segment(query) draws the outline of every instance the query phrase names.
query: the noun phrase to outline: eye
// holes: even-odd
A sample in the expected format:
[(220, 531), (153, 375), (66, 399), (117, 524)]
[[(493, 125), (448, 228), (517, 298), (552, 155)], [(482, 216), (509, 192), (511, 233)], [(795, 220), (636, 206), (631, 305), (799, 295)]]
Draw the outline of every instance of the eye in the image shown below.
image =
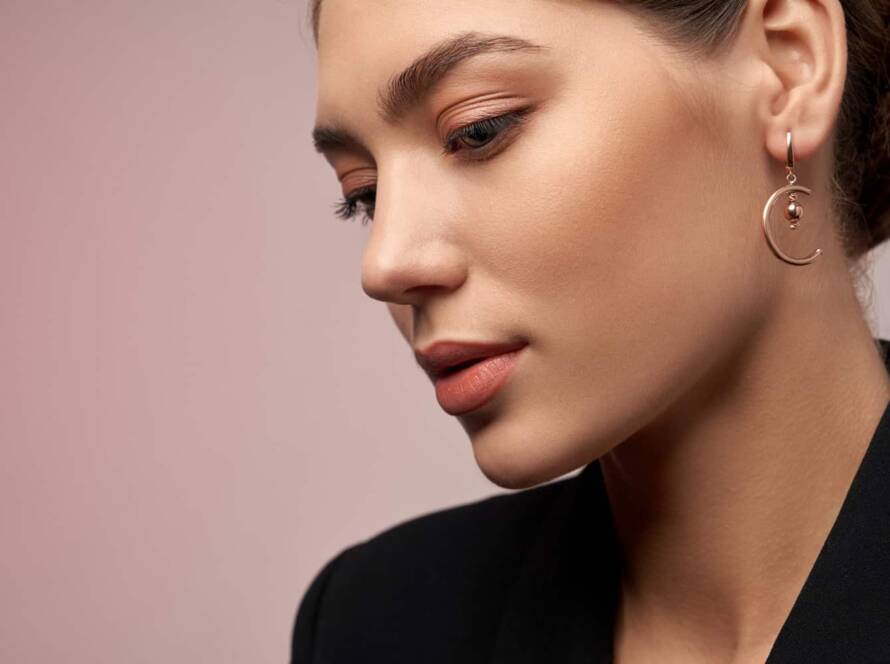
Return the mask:
[[(492, 157), (499, 146), (506, 142), (520, 124), (526, 121), (534, 108), (530, 106), (509, 113), (467, 124), (451, 132), (445, 140), (442, 153), (447, 155), (462, 152), (471, 153), (467, 160), (483, 161)], [(376, 186), (366, 186), (356, 190), (336, 203), (336, 215), (343, 219), (350, 219), (358, 215), (360, 205), (363, 211), (362, 222), (363, 226), (373, 220), (374, 206), (376, 198)], [(463, 144), (470, 144), (469, 149), (461, 150), (454, 147)]]
[[(493, 150), (492, 145), (496, 146), (501, 144), (508, 135), (512, 134), (514, 129), (528, 118), (531, 106), (498, 116), (467, 124), (451, 132), (445, 140), (443, 148), (443, 154), (453, 154), (459, 152), (467, 152), (471, 154), (467, 159), (484, 160), (491, 157)], [(464, 150), (458, 149), (460, 145), (466, 145), (470, 149)]]
[(350, 219), (357, 216), (360, 203), (363, 209), (362, 225), (366, 224), (373, 219), (374, 204), (376, 197), (376, 187), (372, 186), (367, 186), (356, 190), (336, 204), (335, 214), (342, 219)]

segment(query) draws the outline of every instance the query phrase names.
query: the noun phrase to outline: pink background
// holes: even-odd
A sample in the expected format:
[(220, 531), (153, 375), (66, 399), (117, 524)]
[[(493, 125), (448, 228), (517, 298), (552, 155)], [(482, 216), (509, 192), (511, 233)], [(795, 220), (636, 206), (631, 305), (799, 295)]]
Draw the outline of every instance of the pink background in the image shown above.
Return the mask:
[[(0, 661), (22, 663), (285, 662), (297, 604), (315, 572), (340, 549), (409, 517), (503, 491), (481, 476), (459, 422), (444, 413), (382, 303), (368, 299), (360, 289), (360, 255), (370, 227), (334, 218), (331, 205), (341, 195), (332, 171), (308, 141), (315, 112), (315, 53), (302, 2), (278, 0), (0, 0), (0, 299)], [(886, 332), (890, 275), (886, 260), (876, 262), (875, 329)]]

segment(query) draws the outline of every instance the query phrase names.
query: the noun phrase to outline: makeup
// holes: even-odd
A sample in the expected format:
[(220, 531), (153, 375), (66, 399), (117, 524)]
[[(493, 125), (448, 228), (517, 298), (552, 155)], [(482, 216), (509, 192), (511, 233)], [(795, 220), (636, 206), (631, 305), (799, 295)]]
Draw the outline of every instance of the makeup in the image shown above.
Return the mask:
[(453, 416), (471, 411), (482, 406), (495, 396), (510, 378), (522, 348), (501, 354), (487, 357), (441, 375), (435, 379), (435, 390), (437, 401), (444, 410)]

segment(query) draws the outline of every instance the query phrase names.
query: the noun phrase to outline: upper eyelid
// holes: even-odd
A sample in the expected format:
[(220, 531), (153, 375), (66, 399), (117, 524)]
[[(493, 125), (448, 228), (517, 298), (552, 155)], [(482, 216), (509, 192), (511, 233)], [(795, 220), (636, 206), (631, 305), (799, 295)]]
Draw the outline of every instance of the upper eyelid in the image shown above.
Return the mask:
[[(444, 142), (447, 155), (447, 147), (455, 140), (468, 130), (478, 125), (491, 122), (502, 121), (506, 122), (506, 126), (500, 131), (498, 135), (505, 133), (524, 123), (536, 108), (532, 103), (509, 111), (463, 123), (448, 134)], [(376, 193), (376, 184), (359, 187), (349, 194), (345, 196), (345, 200), (351, 200), (355, 201), (369, 194)], [(478, 150), (484, 150), (484, 146)]]
[(466, 133), (471, 128), (488, 123), (497, 122), (504, 122), (505, 125), (499, 134), (510, 129), (515, 125), (523, 121), (527, 115), (531, 112), (532, 108), (528, 106), (496, 115), (482, 118), (469, 122), (465, 123), (451, 131), (447, 136), (444, 143), (447, 147), (452, 142)]

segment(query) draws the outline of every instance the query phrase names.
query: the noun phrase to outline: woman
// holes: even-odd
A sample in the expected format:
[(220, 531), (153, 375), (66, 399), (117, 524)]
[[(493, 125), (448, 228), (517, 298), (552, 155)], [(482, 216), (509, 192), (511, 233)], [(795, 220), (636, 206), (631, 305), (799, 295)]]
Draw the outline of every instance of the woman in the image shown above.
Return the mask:
[[(414, 518), (340, 552), (320, 570), (298, 606), (291, 657), (297, 664), (356, 662), (709, 662), (890, 662), (890, 363), (887, 340), (873, 337), (858, 295), (864, 254), (890, 233), (890, 123), (888, 3), (882, 0), (424, 0), (324, 0), (311, 7), (320, 67), (315, 144), (333, 167), (345, 193), (338, 214), (373, 221), (362, 262), (362, 288), (387, 304), (400, 331), (435, 384), (438, 403), (467, 430), (479, 468), (496, 485), (516, 491)], [(545, 483), (582, 467), (576, 476)]]

